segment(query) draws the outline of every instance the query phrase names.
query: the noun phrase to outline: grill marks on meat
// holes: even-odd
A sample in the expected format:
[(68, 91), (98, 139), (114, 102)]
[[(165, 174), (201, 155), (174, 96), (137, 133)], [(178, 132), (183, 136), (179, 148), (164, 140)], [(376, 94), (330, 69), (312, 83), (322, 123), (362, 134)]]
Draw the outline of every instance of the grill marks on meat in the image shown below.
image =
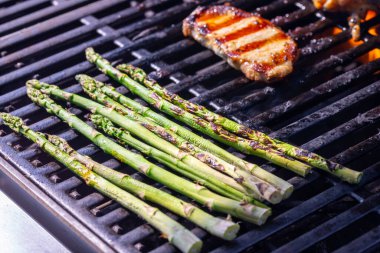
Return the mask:
[(250, 80), (260, 80), (268, 82), (282, 78), (292, 72), (293, 68), (293, 64), (297, 56), (297, 44), (286, 34), (267, 20), (256, 15), (230, 6), (213, 6), (209, 7), (199, 7), (183, 21), (183, 32), (185, 36), (191, 36), (203, 45), (211, 49), (218, 55), (227, 60), (227, 62), (235, 68), (240, 69)]

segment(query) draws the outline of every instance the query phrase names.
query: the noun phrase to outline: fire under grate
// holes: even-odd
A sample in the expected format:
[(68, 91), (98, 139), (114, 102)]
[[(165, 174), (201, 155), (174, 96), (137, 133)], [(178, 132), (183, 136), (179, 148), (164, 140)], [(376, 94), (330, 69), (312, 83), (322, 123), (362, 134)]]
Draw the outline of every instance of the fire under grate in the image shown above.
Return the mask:
[[(73, 146), (98, 161), (160, 187), (102, 152), (57, 119), (35, 105), (26, 97), (24, 83), (31, 78), (38, 78), (47, 83), (53, 83), (73, 92), (82, 92), (73, 76), (84, 72), (104, 81), (109, 80), (84, 59), (84, 48), (92, 46), (107, 58), (119, 62), (127, 62), (142, 67), (168, 88), (186, 98), (215, 110), (251, 127), (262, 130), (274, 137), (286, 140), (366, 173), (361, 186), (350, 186), (316, 170), (305, 179), (251, 156), (246, 158), (294, 184), (296, 189), (292, 197), (273, 208), (274, 214), (262, 228), (242, 222), (239, 237), (231, 243), (227, 243), (210, 235), (179, 217), (169, 214), (189, 228), (204, 241), (204, 252), (299, 252), (373, 252), (379, 248), (380, 166), (378, 156), (380, 149), (380, 99), (380, 58), (380, 39), (374, 26), (380, 23), (380, 15), (370, 18), (362, 24), (364, 41), (354, 44), (350, 39), (350, 32), (344, 29), (347, 17), (338, 15), (330, 16), (315, 10), (310, 1), (231, 1), (234, 6), (259, 13), (287, 31), (298, 41), (301, 53), (295, 72), (286, 79), (273, 86), (248, 81), (211, 52), (189, 39), (182, 38), (180, 22), (198, 5), (195, 1), (147, 0), (142, 2), (113, 0), (103, 1), (58, 1), (36, 0), (0, 2), (0, 110), (22, 117), (33, 129), (60, 135), (70, 141)], [(47, 224), (49, 230), (69, 248), (75, 250), (146, 252), (175, 252), (175, 248), (169, 245), (156, 231), (135, 215), (88, 187), (68, 170), (59, 165), (29, 142), (1, 126), (0, 152), (4, 165), (0, 172), (30, 193), (40, 193), (32, 197), (45, 208), (46, 216), (39, 219), (44, 225), (44, 218), (52, 224), (66, 224), (67, 233), (57, 231), (59, 227)], [(86, 116), (82, 111), (72, 108), (82, 118)], [(49, 213), (55, 215), (56, 221), (47, 219)], [(118, 87), (122, 93), (128, 93), (124, 88)], [(213, 1), (201, 1), (206, 5)]]

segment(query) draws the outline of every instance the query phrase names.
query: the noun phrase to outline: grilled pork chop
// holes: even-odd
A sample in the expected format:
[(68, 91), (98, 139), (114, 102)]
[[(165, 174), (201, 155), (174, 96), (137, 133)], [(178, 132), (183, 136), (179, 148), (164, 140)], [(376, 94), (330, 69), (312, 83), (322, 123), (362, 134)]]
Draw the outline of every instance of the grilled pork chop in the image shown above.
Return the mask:
[(211, 49), (218, 55), (227, 60), (228, 63), (235, 68), (241, 70), (250, 80), (260, 80), (268, 82), (282, 78), (292, 72), (293, 68), (293, 64), (297, 56), (297, 44), (286, 34), (267, 20), (254, 14), (246, 12), (240, 9), (230, 6), (224, 6), (199, 7), (190, 14), (183, 22), (183, 34), (186, 36), (191, 36), (203, 45)]

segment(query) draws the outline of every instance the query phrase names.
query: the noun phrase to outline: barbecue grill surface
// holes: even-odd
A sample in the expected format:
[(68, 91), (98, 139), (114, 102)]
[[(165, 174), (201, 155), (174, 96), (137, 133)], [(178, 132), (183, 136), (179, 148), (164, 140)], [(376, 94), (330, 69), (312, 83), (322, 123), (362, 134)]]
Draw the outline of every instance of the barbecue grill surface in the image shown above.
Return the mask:
[[(213, 237), (182, 218), (172, 215), (204, 241), (204, 252), (298, 252), (375, 252), (380, 247), (380, 132), (380, 59), (373, 59), (369, 62), (357, 57), (377, 51), (379, 57), (379, 36), (375, 36), (373, 26), (380, 23), (380, 15), (362, 23), (365, 41), (349, 48), (350, 32), (344, 29), (347, 16), (338, 14), (331, 16), (315, 10), (310, 1), (231, 1), (233, 5), (262, 15), (289, 33), (299, 44), (301, 55), (293, 74), (272, 86), (247, 80), (211, 52), (190, 39), (184, 38), (181, 33), (181, 22), (197, 5), (196, 1), (164, 0), (126, 1), (115, 0), (93, 1), (86, 0), (68, 1), (56, 0), (0, 1), (0, 111), (7, 111), (24, 119), (33, 129), (62, 136), (81, 152), (109, 166), (130, 174), (157, 187), (162, 187), (105, 154), (65, 124), (32, 103), (25, 94), (25, 80), (37, 78), (45, 82), (56, 84), (72, 92), (82, 93), (74, 78), (74, 74), (87, 73), (102, 81), (109, 81), (124, 93), (129, 92), (99, 73), (93, 66), (85, 61), (84, 49), (90, 45), (114, 63), (127, 62), (142, 67), (168, 88), (184, 97), (227, 115), (237, 121), (318, 153), (365, 173), (362, 184), (352, 187), (316, 170), (305, 179), (251, 156), (245, 158), (260, 165), (295, 185), (296, 190), (291, 198), (273, 208), (273, 215), (262, 228), (241, 222), (241, 231), (237, 239), (229, 243)], [(0, 178), (6, 192), (69, 248), (76, 251), (133, 252), (176, 252), (175, 248), (171, 246), (152, 228), (134, 214), (90, 188), (70, 172), (25, 139), (10, 132), (8, 128), (0, 125)], [(84, 118), (87, 113), (72, 107), (73, 112)], [(339, 27), (341, 32), (331, 35), (332, 27)], [(223, 2), (199, 1), (205, 4)]]

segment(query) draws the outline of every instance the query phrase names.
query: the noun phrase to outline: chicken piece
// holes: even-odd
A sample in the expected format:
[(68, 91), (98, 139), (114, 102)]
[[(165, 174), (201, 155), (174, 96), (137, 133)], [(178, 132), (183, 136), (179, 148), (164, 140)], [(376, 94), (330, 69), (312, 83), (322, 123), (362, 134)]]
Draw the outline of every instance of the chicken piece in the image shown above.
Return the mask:
[(225, 5), (221, 6), (199, 7), (190, 14), (183, 22), (183, 34), (186, 36), (191, 36), (203, 45), (213, 50), (216, 54), (225, 59), (233, 67), (242, 71), (246, 77), (252, 80), (258, 80), (268, 82), (283, 78), (293, 71), (293, 65), (297, 57), (297, 45), (288, 35), (267, 20), (261, 17), (234, 7)]
[(360, 20), (365, 18), (366, 14), (368, 10), (373, 10), (379, 13), (380, 9), (380, 1), (372, 0), (313, 0), (314, 5), (318, 9), (323, 9), (327, 11), (337, 12), (337, 11), (353, 13), (352, 14), (349, 19), (349, 25), (351, 29), (354, 40), (359, 40), (360, 36)]

